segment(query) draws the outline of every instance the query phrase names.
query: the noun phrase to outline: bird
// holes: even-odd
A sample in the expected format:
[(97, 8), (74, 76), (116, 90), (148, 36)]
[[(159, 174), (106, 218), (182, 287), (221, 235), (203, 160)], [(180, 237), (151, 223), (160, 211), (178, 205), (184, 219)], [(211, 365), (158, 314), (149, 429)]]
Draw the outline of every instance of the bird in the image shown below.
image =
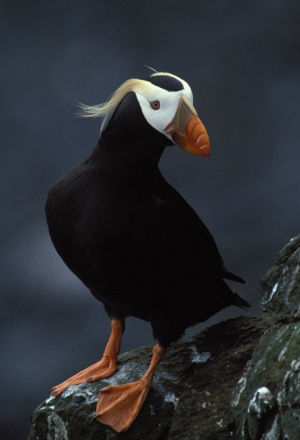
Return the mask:
[(126, 318), (132, 316), (151, 323), (154, 341), (151, 361), (144, 375), (137, 381), (128, 384), (107, 386), (100, 390), (96, 406), (96, 420), (118, 432), (126, 431), (134, 423), (147, 396), (157, 367), (168, 347), (183, 336), (186, 329), (206, 320), (221, 310), (232, 305), (247, 310), (249, 303), (232, 290), (225, 280), (246, 283), (242, 278), (227, 270), (213, 237), (195, 211), (175, 189), (164, 178), (159, 168), (159, 161), (165, 149), (177, 146), (199, 157), (209, 157), (210, 143), (207, 131), (193, 104), (193, 93), (188, 83), (177, 75), (156, 71), (148, 77), (127, 79), (104, 104), (90, 106), (82, 105), (81, 116), (102, 118), (99, 141), (88, 157), (63, 175), (49, 191), (46, 203), (46, 217), (50, 236), (56, 250), (67, 266), (82, 282), (97, 300), (102, 302), (111, 324), (111, 332), (101, 360), (51, 389), (52, 395), (58, 396), (70, 385), (94, 382), (111, 376), (116, 372)]

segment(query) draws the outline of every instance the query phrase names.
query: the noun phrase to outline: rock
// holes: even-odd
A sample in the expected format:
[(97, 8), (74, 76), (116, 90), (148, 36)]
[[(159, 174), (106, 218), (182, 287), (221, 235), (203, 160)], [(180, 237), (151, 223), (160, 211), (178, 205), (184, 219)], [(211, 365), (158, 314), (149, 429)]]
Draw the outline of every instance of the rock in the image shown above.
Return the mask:
[(259, 293), (265, 313), (256, 317), (245, 316), (220, 323), (205, 330), (189, 341), (181, 340), (170, 347), (157, 369), (152, 388), (136, 421), (127, 432), (119, 434), (94, 420), (98, 392), (104, 386), (137, 380), (145, 371), (150, 361), (152, 347), (145, 347), (120, 356), (118, 372), (109, 379), (90, 384), (83, 384), (70, 387), (59, 397), (50, 397), (36, 409), (32, 417), (32, 428), (28, 440), (75, 440), (79, 439), (92, 440), (134, 439), (153, 440), (223, 440), (227, 439), (264, 440), (299, 440), (300, 359), (299, 355), (300, 331), (299, 325), (300, 279), (299, 263), (300, 235), (288, 244), (280, 254), (274, 267), (270, 269), (261, 284)]
[(279, 254), (275, 265), (267, 271), (266, 275), (260, 284), (259, 293), (262, 306), (265, 312), (274, 314), (278, 320), (294, 321), (300, 318), (300, 268), (300, 235), (290, 241)]
[[(125, 433), (121, 434), (123, 439), (196, 439), (202, 438), (206, 440), (227, 439), (228, 417), (233, 388), (242, 374), (245, 364), (249, 360), (260, 337), (267, 328), (267, 322), (259, 318), (240, 317), (214, 326), (199, 334), (190, 341), (181, 341), (173, 345), (166, 353), (157, 370), (151, 390), (139, 416), (131, 428)], [(118, 372), (109, 379), (90, 384), (83, 384), (70, 387), (59, 397), (49, 397), (34, 413), (32, 419), (32, 429), (29, 440), (41, 439), (54, 440), (79, 439), (94, 440), (119, 438), (119, 434), (93, 420), (99, 390), (104, 386), (137, 380), (146, 369), (151, 357), (152, 347), (148, 346), (120, 356)]]
[(275, 265), (268, 271), (259, 288), (259, 295), (265, 312), (273, 321), (265, 334), (260, 340), (234, 393), (234, 397), (232, 402), (235, 428), (235, 438), (241, 440), (298, 440), (300, 436), (300, 323), (299, 319), (300, 291), (300, 235), (289, 243), (279, 254)]

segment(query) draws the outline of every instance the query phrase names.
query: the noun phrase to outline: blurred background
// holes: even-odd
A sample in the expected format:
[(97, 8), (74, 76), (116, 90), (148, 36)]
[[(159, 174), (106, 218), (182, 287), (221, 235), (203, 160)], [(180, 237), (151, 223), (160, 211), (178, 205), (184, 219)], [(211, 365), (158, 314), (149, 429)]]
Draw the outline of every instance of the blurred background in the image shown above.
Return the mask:
[[(194, 208), (212, 232), (228, 268), (246, 279), (247, 286), (234, 285), (239, 293), (253, 305), (248, 315), (260, 314), (257, 296), (257, 287), (266, 270), (273, 264), (278, 252), (291, 238), (300, 233), (299, 110), (299, 29), (299, 1), (286, 0), (170, 1), (139, 0), (35, 1), (2, 0), (0, 4), (1, 62), (1, 298), (1, 385), (0, 438), (6, 440), (19, 440), (27, 437), (30, 427), (30, 414), (48, 395), (50, 388), (100, 358), (110, 331), (110, 324), (101, 305), (63, 264), (50, 242), (44, 214), (44, 205), (48, 190), (63, 173), (88, 155), (97, 142), (100, 122), (73, 117), (78, 101), (89, 105), (103, 102), (127, 78), (148, 76), (150, 72), (144, 65), (176, 74), (188, 81), (194, 93), (194, 104), (210, 135), (212, 155), (208, 160), (189, 155), (177, 147), (167, 149), (161, 161), (161, 171)], [(129, 318), (122, 351), (153, 343), (149, 324)], [(237, 316), (244, 312), (231, 308), (196, 328), (194, 332), (220, 320)]]

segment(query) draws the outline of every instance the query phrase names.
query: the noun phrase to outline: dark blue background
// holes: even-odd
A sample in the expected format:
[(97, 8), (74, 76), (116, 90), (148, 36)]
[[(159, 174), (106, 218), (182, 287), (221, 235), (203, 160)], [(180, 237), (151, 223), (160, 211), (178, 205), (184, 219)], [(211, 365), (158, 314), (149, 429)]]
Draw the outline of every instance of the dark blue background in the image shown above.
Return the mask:
[[(210, 135), (212, 155), (208, 160), (187, 154), (177, 147), (167, 149), (161, 162), (162, 172), (196, 210), (213, 234), (229, 269), (248, 279), (247, 287), (237, 286), (240, 294), (253, 304), (250, 314), (259, 313), (257, 286), (264, 273), (273, 263), (279, 250), (299, 231), (300, 208), (299, 129), (299, 2), (290, 0), (167, 1), (146, 0), (28, 1), (2, 0), (0, 5), (1, 59), (1, 226), (1, 439), (24, 439), (28, 433), (30, 412), (48, 395), (49, 388), (100, 358), (110, 330), (109, 322), (101, 306), (63, 264), (53, 248), (48, 235), (44, 213), (44, 205), (48, 189), (61, 174), (86, 157), (97, 142), (100, 122), (75, 118), (76, 101), (91, 104), (102, 103), (125, 79), (149, 75), (143, 64), (179, 75), (189, 82), (194, 92), (194, 103)], [(122, 350), (152, 343), (150, 325), (131, 318), (128, 322)], [(242, 311), (229, 309), (209, 322), (235, 316)]]

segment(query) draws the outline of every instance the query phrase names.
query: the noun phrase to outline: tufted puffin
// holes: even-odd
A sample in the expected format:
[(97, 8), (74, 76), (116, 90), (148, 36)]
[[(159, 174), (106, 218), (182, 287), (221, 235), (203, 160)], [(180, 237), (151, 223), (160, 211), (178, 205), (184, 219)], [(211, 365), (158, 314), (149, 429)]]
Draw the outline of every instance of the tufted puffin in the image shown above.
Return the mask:
[(105, 387), (100, 391), (96, 408), (96, 419), (119, 432), (127, 430), (135, 420), (149, 391), (156, 368), (168, 346), (181, 337), (187, 328), (205, 320), (224, 308), (233, 305), (243, 308), (250, 307), (247, 302), (231, 290), (223, 279), (228, 279), (243, 283), (243, 279), (227, 270), (211, 234), (195, 212), (184, 199), (163, 177), (158, 167), (159, 160), (166, 146), (177, 144), (188, 152), (205, 157), (210, 155), (209, 136), (194, 107), (191, 88), (186, 81), (170, 73), (156, 72), (146, 79), (130, 79), (123, 83), (106, 103), (96, 106), (83, 106), (83, 116), (103, 118), (98, 144), (87, 159), (63, 175), (50, 191), (46, 203), (46, 216), (51, 238), (58, 253), (70, 269), (103, 305), (111, 321), (111, 333), (101, 360), (53, 388), (52, 395), (59, 395), (68, 386), (85, 382), (91, 382), (111, 376), (116, 371), (126, 317), (131, 316), (150, 322), (155, 342), (150, 366), (139, 381), (123, 385)]

